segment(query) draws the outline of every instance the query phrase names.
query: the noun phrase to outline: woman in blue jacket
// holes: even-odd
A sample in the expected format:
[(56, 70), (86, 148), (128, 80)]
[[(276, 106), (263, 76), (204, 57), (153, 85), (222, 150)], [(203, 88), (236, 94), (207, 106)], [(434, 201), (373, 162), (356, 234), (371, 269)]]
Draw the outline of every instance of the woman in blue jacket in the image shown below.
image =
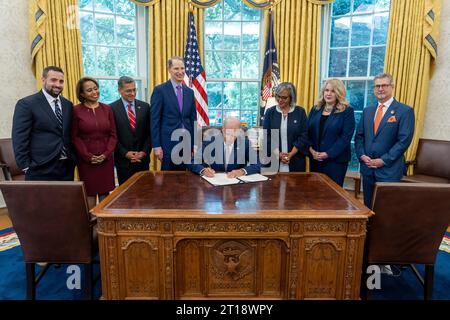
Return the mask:
[(343, 81), (336, 79), (329, 79), (322, 88), (317, 103), (310, 112), (308, 119), (308, 132), (310, 143), (310, 170), (313, 172), (320, 172), (325, 174), (342, 187), (351, 155), (351, 141), (355, 127), (354, 109), (350, 107), (346, 97), (346, 91)]
[[(276, 158), (276, 163), (271, 163), (271, 168), (275, 168), (280, 172), (300, 172), (305, 171), (305, 158), (308, 153), (308, 130), (306, 113), (304, 109), (296, 105), (296, 93), (295, 86), (291, 83), (285, 82), (278, 85), (275, 90), (275, 97), (277, 104), (267, 110), (264, 116), (263, 128), (267, 131), (267, 137), (266, 146), (269, 150), (268, 154), (272, 160)], [(271, 129), (278, 129), (278, 143), (271, 142)]]

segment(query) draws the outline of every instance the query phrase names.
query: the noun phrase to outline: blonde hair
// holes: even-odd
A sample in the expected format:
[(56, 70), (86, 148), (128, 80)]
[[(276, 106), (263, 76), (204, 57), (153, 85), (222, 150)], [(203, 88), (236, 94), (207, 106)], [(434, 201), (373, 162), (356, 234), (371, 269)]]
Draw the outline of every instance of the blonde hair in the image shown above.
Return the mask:
[(321, 88), (319, 97), (316, 103), (316, 109), (321, 109), (326, 103), (324, 98), (324, 94), (326, 86), (329, 85), (331, 86), (336, 95), (336, 112), (342, 112), (349, 106), (349, 102), (346, 99), (346, 89), (344, 84), (342, 80), (336, 79), (330, 79), (325, 82), (325, 83), (322, 88)]

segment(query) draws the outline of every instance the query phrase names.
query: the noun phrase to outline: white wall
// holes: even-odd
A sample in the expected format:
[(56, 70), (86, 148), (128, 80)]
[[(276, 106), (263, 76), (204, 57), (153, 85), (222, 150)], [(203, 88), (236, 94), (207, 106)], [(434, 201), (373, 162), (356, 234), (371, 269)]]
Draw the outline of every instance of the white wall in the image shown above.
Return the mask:
[(430, 83), (428, 105), (425, 118), (424, 129), (422, 137), (430, 139), (445, 140), (450, 140), (450, 98), (449, 100), (450, 78), (450, 1), (443, 0), (442, 5), (440, 33), (440, 38), (438, 50), (438, 55), (436, 63), (436, 68)]
[[(20, 98), (28, 95), (35, 91), (35, 81), (31, 71), (30, 54), (30, 47), (28, 39), (28, 0), (5, 1), (0, 1), (0, 73), (2, 76), (2, 83), (0, 86), (0, 97), (3, 99), (0, 107), (0, 138), (6, 138), (11, 137), (12, 117), (16, 101)], [(4, 202), (0, 193), (0, 207), (4, 207)]]

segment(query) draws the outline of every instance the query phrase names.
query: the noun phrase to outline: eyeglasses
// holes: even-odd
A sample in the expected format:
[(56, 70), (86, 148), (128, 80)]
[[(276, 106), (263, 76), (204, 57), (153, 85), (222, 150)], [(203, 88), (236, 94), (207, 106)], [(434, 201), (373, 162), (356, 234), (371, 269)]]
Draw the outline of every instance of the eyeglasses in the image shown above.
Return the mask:
[(283, 96), (277, 95), (275, 96), (277, 100), (287, 100), (291, 97), (289, 96)]
[(374, 85), (375, 88), (378, 89), (385, 89), (390, 86), (392, 85), (390, 84), (382, 84), (378, 85)]

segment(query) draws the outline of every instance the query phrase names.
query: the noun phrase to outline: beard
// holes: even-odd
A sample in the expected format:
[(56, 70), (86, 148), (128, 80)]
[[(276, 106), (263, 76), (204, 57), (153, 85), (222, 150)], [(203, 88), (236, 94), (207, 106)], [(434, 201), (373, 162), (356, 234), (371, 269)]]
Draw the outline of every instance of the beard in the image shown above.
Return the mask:
[(44, 89), (48, 94), (55, 98), (58, 97), (62, 90), (54, 87), (52, 86), (45, 86)]

